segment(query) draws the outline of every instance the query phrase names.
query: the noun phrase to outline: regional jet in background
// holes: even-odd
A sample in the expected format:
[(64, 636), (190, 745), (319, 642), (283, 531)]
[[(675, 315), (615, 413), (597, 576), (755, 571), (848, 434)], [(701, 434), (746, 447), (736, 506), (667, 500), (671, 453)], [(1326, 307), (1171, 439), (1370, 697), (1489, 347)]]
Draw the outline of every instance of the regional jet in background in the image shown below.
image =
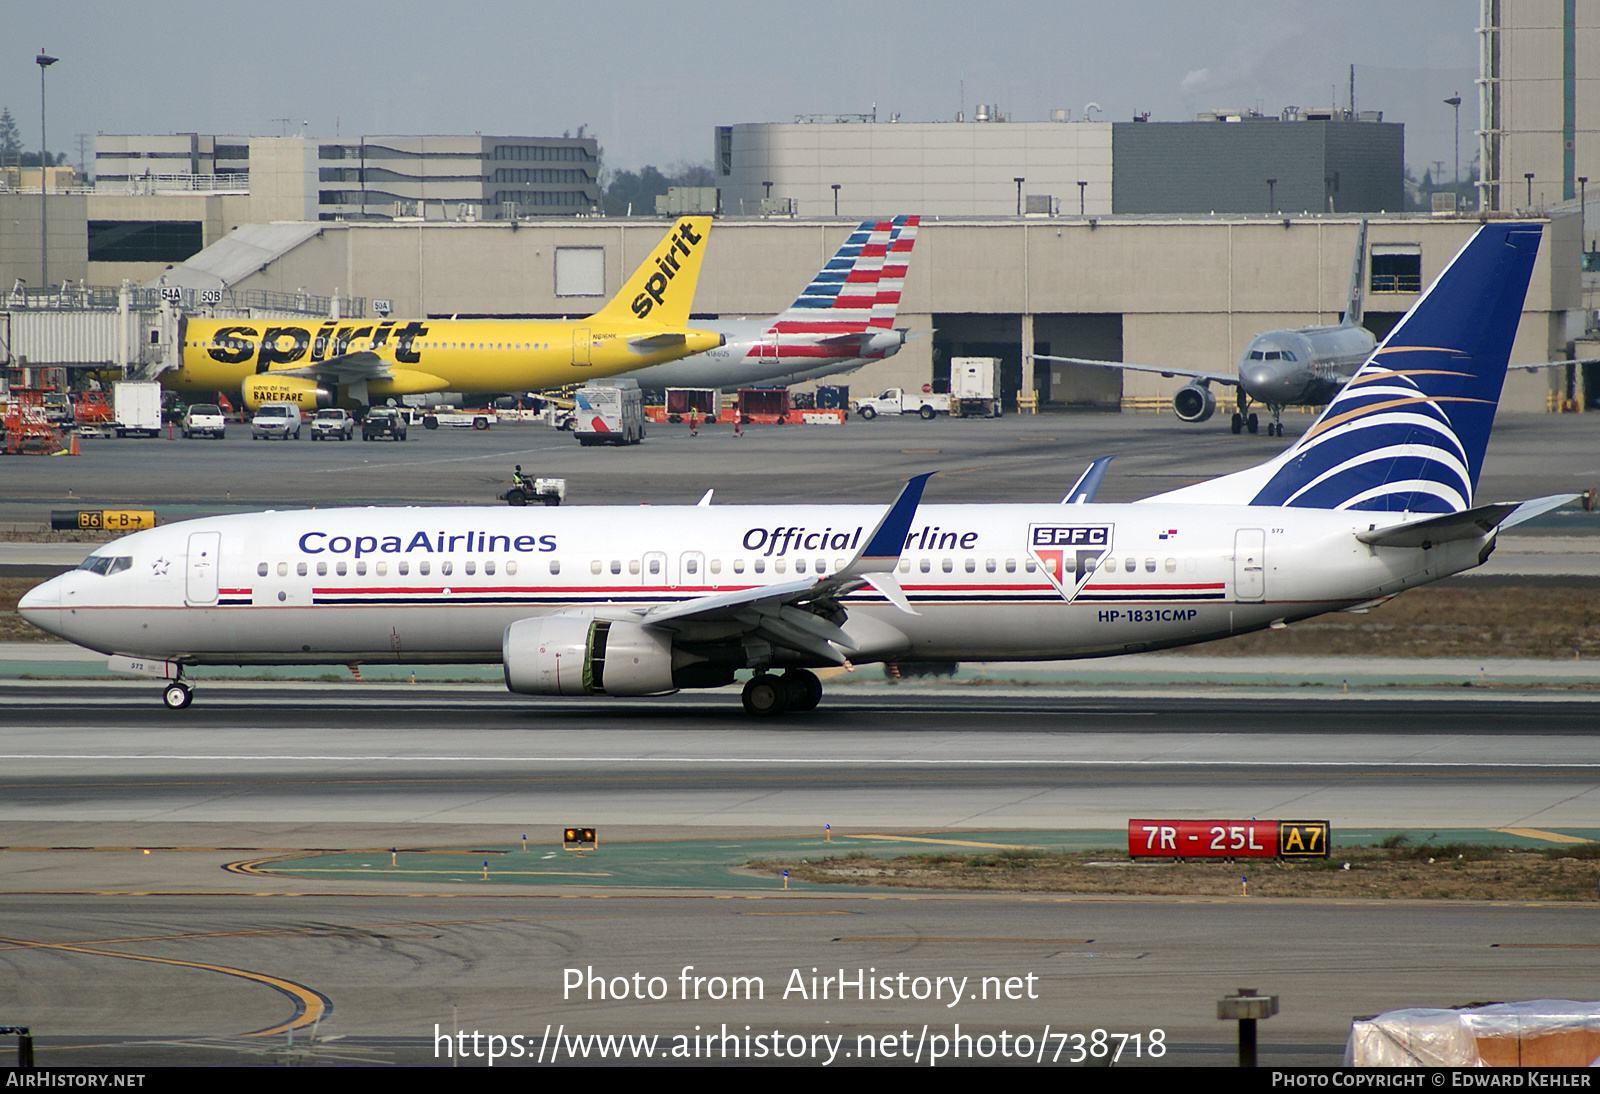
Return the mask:
[(1542, 231), (1538, 224), (1497, 221), (1484, 224), (1308, 430), (1282, 453), (1262, 465), (1126, 505), (1092, 501), (1104, 462), (1098, 460), (1060, 504), (922, 505), (926, 474), (910, 480), (892, 505), (358, 508), (215, 516), (139, 532), (99, 547), (81, 566), (26, 593), (20, 614), (46, 631), (111, 656), (111, 668), (162, 678), (166, 705), (188, 707), (193, 693), (182, 672), (190, 665), (502, 663), (507, 688), (521, 694), (642, 696), (733, 684), (737, 671), (753, 670), (742, 701), (755, 716), (813, 709), (823, 695), (815, 669), (900, 659), (1033, 660), (1102, 656), (1182, 646), (1373, 603), (1483, 563), (1499, 533), (1572, 498), (1481, 504), (1473, 498)]
[(897, 353), (906, 340), (907, 330), (892, 327), (920, 220), (914, 215), (862, 222), (787, 310), (767, 320), (710, 320), (699, 324), (726, 336), (723, 347), (627, 374), (650, 392), (679, 387), (731, 390), (758, 385), (782, 386), (842, 374)]
[(295, 402), (306, 411), (342, 403), (363, 405), (398, 397), (447, 391), (466, 394), (494, 394), (565, 386), (695, 354), (723, 345), (723, 334), (688, 322), (710, 227), (711, 217), (686, 217), (679, 220), (607, 306), (584, 320), (322, 320), (184, 319), (179, 327), (180, 365), (159, 377), (165, 387), (185, 392), (238, 392), (251, 410), (265, 402)]

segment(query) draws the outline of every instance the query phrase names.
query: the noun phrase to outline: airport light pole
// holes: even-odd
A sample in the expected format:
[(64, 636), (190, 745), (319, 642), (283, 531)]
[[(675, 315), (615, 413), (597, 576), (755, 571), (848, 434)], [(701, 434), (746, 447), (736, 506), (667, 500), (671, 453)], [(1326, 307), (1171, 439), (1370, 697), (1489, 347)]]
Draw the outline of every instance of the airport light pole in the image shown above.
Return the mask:
[(1021, 216), (1023, 211), (1022, 202), (1022, 186), (1025, 181), (1025, 177), (1014, 177), (1014, 183), (1016, 184), (1017, 198), (1017, 215)]
[(47, 289), (49, 284), (48, 270), (47, 179), (48, 157), (45, 122), (46, 118), (45, 99), (45, 70), (51, 65), (57, 62), (58, 58), (47, 56), (41, 48), (35, 62), (40, 66), (41, 81), (41, 243), (41, 289)]
[(839, 214), (839, 192), (841, 188), (841, 184), (830, 184), (833, 191), (834, 209), (834, 214), (837, 218)]
[(1079, 180), (1077, 184), (1080, 190), (1080, 216), (1085, 215), (1086, 199), (1086, 193), (1087, 181)]
[(1534, 176), (1534, 172), (1527, 172), (1524, 176), (1527, 182), (1527, 208), (1532, 210), (1532, 198), (1531, 187)]
[(1454, 112), (1454, 157), (1452, 184), (1454, 189), (1459, 189), (1459, 108), (1462, 100), (1458, 92), (1444, 100), (1445, 104), (1451, 106)]
[(1587, 239), (1586, 234), (1586, 190), (1587, 176), (1579, 176), (1578, 180), (1580, 184), (1580, 271), (1583, 267), (1582, 255), (1586, 248)]
[(1277, 180), (1273, 177), (1266, 180), (1269, 190), (1269, 214), (1275, 214), (1275, 185)]

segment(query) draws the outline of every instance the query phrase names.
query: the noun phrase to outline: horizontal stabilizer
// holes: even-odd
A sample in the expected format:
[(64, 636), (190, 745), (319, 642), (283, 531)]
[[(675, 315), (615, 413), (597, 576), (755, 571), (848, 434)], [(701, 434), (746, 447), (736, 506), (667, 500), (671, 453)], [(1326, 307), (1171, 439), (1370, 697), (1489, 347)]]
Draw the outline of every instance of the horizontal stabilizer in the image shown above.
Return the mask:
[(1428, 549), (1437, 544), (1456, 540), (1481, 538), (1499, 528), (1515, 526), (1576, 499), (1579, 495), (1563, 494), (1522, 502), (1494, 503), (1399, 525), (1357, 533), (1357, 540), (1373, 546), (1379, 546)]
[(632, 337), (628, 339), (628, 345), (631, 350), (643, 353), (653, 353), (661, 350), (674, 348), (684, 345), (687, 339), (685, 334), (678, 332), (668, 332), (644, 336)]

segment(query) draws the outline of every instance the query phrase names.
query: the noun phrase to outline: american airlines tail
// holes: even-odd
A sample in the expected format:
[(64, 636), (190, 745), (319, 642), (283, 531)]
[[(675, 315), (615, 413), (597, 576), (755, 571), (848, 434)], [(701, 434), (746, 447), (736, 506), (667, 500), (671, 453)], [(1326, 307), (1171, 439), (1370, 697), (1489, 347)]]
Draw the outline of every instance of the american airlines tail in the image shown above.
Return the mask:
[(891, 220), (863, 221), (786, 310), (774, 318), (773, 329), (780, 334), (845, 334), (892, 327), (920, 217), (902, 215)]
[(1470, 509), (1543, 229), (1537, 225), (1514, 223), (1486, 223), (1400, 321), (1307, 432), (1280, 456), (1255, 468), (1146, 499), (1153, 501), (1425, 513), (1457, 513)]

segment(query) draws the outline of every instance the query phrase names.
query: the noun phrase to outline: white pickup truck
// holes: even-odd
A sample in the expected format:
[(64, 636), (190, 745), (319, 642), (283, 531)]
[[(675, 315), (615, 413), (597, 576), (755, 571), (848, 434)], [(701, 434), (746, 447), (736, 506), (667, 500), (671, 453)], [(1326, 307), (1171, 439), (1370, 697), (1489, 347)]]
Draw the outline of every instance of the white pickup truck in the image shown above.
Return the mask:
[(874, 397), (860, 398), (856, 404), (857, 413), (864, 419), (870, 420), (881, 414), (917, 414), (924, 420), (930, 420), (938, 414), (947, 414), (951, 411), (949, 395), (909, 392), (901, 388), (891, 388)]

